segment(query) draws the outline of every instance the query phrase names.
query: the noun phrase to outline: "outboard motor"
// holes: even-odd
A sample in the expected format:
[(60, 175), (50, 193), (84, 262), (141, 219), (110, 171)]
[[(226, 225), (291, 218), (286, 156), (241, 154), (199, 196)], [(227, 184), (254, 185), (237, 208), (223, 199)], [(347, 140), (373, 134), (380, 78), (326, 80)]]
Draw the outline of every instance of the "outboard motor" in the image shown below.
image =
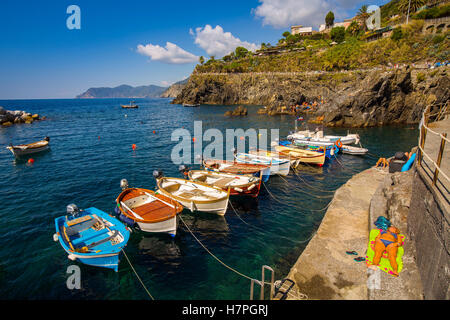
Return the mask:
[(43, 139), (48, 142), (50, 141), (50, 138), (47, 136)]
[(72, 215), (70, 216), (76, 217), (80, 212), (79, 208), (74, 204), (69, 204), (66, 208), (67, 214)]
[(125, 179), (121, 179), (120, 184), (120, 188), (121, 186), (122, 191), (128, 188), (129, 186), (128, 181)]
[(155, 179), (159, 179), (159, 178), (163, 177), (163, 172), (159, 170), (154, 170), (153, 172), (153, 176)]
[(179, 167), (179, 171), (185, 176), (187, 176), (189, 171), (189, 168), (188, 167), (184, 165), (180, 165)]

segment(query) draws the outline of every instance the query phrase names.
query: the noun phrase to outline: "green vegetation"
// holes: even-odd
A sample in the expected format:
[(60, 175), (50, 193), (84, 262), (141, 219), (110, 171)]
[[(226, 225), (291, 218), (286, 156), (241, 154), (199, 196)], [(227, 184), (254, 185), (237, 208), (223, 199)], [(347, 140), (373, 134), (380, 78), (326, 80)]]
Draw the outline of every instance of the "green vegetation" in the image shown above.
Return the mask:
[(417, 76), (417, 82), (419, 83), (425, 81), (426, 77), (427, 76), (423, 73), (418, 73)]
[(400, 12), (404, 14), (407, 14), (409, 8), (409, 10), (410, 14), (415, 12), (420, 8), (424, 6), (426, 2), (425, 0), (400, 0), (398, 3), (397, 7)]
[(446, 4), (446, 5), (431, 8), (423, 10), (417, 13), (411, 18), (415, 19), (433, 19), (450, 16), (450, 4)]
[(335, 27), (331, 29), (330, 35), (331, 39), (336, 42), (339, 43), (343, 42), (345, 39), (345, 28), (343, 27)]
[(396, 41), (400, 40), (403, 36), (402, 28), (398, 27), (394, 29), (391, 37), (392, 40)]
[(326, 27), (330, 27), (333, 26), (335, 18), (334, 14), (331, 10), (330, 13), (329, 11), (325, 18)]
[[(340, 27), (333, 28), (329, 33), (323, 33), (315, 32), (311, 35), (292, 35), (289, 31), (284, 32), (276, 47), (262, 42), (261, 49), (254, 52), (249, 51), (243, 47), (239, 47), (233, 52), (220, 59), (211, 59), (206, 63), (197, 65), (194, 72), (199, 73), (282, 72), (321, 71), (331, 71), (361, 69), (371, 68), (377, 66), (385, 66), (389, 64), (414, 63), (433, 60), (441, 61), (448, 60), (450, 52), (450, 32), (442, 29), (440, 33), (433, 35), (422, 33), (424, 22), (419, 19), (410, 20), (409, 24), (404, 24), (393, 29), (391, 36), (387, 36), (388, 28), (380, 30), (376, 33), (371, 31), (365, 32), (361, 23), (368, 15), (366, 6), (362, 6), (356, 18), (347, 29)], [(382, 20), (390, 23), (406, 18), (399, 11), (398, 7), (402, 0), (393, 0), (381, 8)], [(423, 10), (415, 15), (421, 14), (426, 15), (430, 14), (428, 10)], [(447, 4), (435, 10), (446, 11)], [(378, 35), (378, 40), (367, 42), (366, 40), (372, 40), (374, 35)], [(327, 20), (331, 23), (330, 12)]]

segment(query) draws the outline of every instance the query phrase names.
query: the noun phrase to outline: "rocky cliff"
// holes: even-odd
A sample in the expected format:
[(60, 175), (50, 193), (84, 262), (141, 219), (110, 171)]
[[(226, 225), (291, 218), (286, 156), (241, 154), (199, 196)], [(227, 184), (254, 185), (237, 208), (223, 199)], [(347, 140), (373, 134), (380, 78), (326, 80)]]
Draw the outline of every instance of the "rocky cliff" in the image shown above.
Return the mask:
[(317, 105), (307, 110), (314, 116), (322, 117), (324, 124), (330, 126), (362, 127), (390, 124), (419, 123), (421, 112), (426, 105), (433, 102), (446, 102), (450, 97), (450, 81), (447, 71), (448, 66), (433, 70), (389, 69), (385, 70), (379, 69), (360, 71), (325, 73), (314, 72), (306, 73), (273, 73), (216, 75), (212, 74), (193, 74), (179, 95), (174, 99), (173, 103), (179, 103), (222, 104), (227, 105), (240, 104), (267, 105), (266, 113), (271, 114), (270, 110), (275, 110), (283, 106), (301, 106), (312, 101), (320, 101)]
[(186, 85), (188, 81), (188, 79), (173, 83), (168, 89), (161, 94), (161, 98), (175, 98), (181, 93), (183, 89)]

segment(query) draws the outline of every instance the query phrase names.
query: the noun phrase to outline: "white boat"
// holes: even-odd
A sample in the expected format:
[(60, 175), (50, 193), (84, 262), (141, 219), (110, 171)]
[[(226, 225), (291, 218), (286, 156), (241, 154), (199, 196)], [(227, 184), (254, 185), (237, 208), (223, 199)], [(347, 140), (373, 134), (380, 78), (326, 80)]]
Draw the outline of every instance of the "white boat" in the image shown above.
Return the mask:
[(260, 164), (270, 166), (270, 175), (274, 175), (277, 174), (285, 176), (289, 175), (290, 165), (290, 158), (281, 158), (263, 155), (248, 153), (239, 153), (235, 155), (236, 161), (241, 163)]
[(360, 140), (359, 134), (347, 134), (346, 136), (324, 135), (322, 130), (314, 132), (307, 130), (304, 131), (298, 131), (287, 136), (287, 139), (293, 140), (298, 144), (303, 144), (319, 146), (331, 146), (335, 144), (339, 139), (343, 145), (358, 144)]
[(346, 154), (357, 155), (366, 155), (369, 150), (365, 148), (356, 147), (352, 146), (344, 145), (343, 147), (342, 145), (341, 151)]
[(170, 198), (160, 194), (157, 194), (153, 191), (141, 188), (128, 188), (128, 182), (123, 178), (121, 185), (123, 190), (116, 200), (117, 206), (121, 214), (118, 219), (132, 226), (136, 223), (141, 231), (152, 233), (168, 233), (172, 236), (176, 236), (177, 224), (177, 214), (183, 210), (182, 205)]
[(161, 194), (170, 198), (178, 202), (191, 211), (191, 212), (198, 211), (214, 213), (220, 215), (224, 215), (226, 212), (228, 204), (230, 192), (230, 187), (227, 192), (218, 187), (210, 186), (204, 183), (191, 181), (177, 178), (164, 177), (158, 172), (154, 172), (158, 187), (157, 194)]
[(253, 197), (257, 197), (259, 193), (261, 184), (261, 179), (252, 175), (239, 175), (221, 172), (216, 172), (208, 170), (190, 170), (187, 172), (189, 179), (195, 182), (200, 182), (226, 190), (230, 189), (230, 195), (248, 195)]
[(12, 152), (15, 157), (21, 157), (19, 156), (27, 155), (44, 151), (48, 149), (49, 149), (49, 144), (50, 138), (45, 136), (44, 140), (39, 141), (34, 143), (19, 145), (11, 145), (7, 147), (6, 148)]

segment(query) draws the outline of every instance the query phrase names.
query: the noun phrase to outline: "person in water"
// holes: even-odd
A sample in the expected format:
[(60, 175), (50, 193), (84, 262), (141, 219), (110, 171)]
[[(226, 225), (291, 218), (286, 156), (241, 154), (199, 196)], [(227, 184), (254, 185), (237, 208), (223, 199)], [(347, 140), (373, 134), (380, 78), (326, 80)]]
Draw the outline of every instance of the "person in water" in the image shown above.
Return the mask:
[(374, 269), (379, 265), (382, 256), (385, 251), (387, 252), (389, 260), (395, 276), (398, 276), (398, 266), (396, 261), (398, 248), (402, 244), (399, 235), (400, 231), (394, 226), (390, 226), (385, 230), (381, 230), (380, 234), (376, 237), (374, 246), (374, 250), (375, 254), (372, 263), (371, 268)]

